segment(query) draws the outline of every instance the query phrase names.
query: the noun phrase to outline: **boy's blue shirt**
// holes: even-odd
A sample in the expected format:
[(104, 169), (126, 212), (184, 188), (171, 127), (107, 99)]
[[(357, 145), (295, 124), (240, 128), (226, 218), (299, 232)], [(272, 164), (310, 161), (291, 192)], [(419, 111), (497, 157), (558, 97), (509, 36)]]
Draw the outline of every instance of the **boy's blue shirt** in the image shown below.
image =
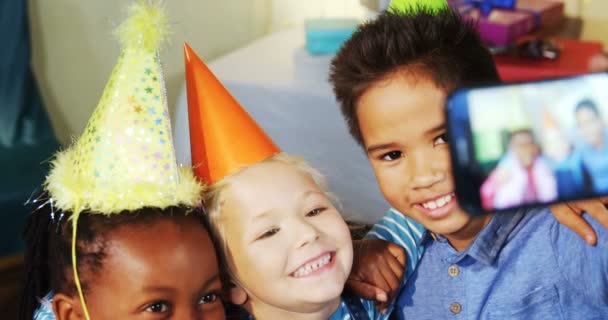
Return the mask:
[[(398, 295), (394, 313), (400, 319), (608, 319), (608, 231), (590, 216), (584, 216), (598, 234), (598, 245), (594, 247), (588, 245), (569, 229), (556, 221), (548, 208), (542, 208), (495, 215), (470, 246), (466, 250), (458, 252), (451, 247), (444, 238), (439, 236), (434, 240), (426, 230), (418, 242), (423, 247), (424, 255)], [(398, 243), (398, 239), (391, 239), (392, 233), (383, 233), (383, 239)], [(409, 226), (414, 221), (405, 217), (402, 226)], [(411, 232), (410, 228), (405, 228), (405, 232)], [(399, 238), (408, 237), (400, 234)]]

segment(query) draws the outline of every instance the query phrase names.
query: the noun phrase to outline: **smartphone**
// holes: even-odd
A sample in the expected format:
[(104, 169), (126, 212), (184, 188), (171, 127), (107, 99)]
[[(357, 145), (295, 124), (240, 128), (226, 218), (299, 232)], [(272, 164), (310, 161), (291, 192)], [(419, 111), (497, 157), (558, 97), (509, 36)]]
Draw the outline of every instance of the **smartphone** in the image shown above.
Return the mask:
[(472, 215), (490, 212), (545, 205), (557, 202), (591, 198), (608, 195), (608, 73), (603, 72), (557, 79), (458, 89), (447, 98), (446, 114), (452, 164), (456, 195), (461, 207)]

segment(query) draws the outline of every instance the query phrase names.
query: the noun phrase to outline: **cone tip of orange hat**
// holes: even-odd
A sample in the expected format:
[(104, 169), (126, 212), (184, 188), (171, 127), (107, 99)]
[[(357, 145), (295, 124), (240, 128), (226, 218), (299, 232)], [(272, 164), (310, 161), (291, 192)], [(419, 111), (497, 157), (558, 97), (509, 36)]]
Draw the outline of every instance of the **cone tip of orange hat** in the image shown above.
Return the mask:
[(197, 65), (201, 65), (206, 69), (208, 68), (200, 57), (190, 45), (186, 42), (184, 42), (184, 56), (186, 65), (196, 64)]
[(193, 50), (190, 45), (186, 42), (184, 42), (184, 53), (186, 62), (190, 62), (191, 58), (190, 57), (193, 52)]

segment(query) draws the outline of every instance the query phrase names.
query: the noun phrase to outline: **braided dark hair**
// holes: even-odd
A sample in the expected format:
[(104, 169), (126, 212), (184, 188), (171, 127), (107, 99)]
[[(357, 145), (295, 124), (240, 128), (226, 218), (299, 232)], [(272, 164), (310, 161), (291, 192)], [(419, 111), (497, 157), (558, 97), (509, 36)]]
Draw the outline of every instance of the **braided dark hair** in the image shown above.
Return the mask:
[[(76, 289), (72, 271), (71, 249), (72, 227), (71, 214), (54, 209), (50, 201), (45, 205), (33, 211), (27, 219), (24, 235), (26, 243), (25, 264), (26, 280), (21, 302), (19, 320), (31, 320), (35, 311), (38, 307), (41, 298), (51, 291), (76, 295)], [(77, 268), (83, 292), (86, 293), (90, 288), (90, 280), (101, 270), (106, 254), (106, 244), (108, 240), (107, 234), (121, 225), (148, 225), (163, 219), (179, 220), (189, 214), (199, 217), (202, 227), (204, 223), (201, 210), (181, 207), (170, 207), (163, 210), (156, 208), (148, 208), (111, 215), (93, 214), (87, 211), (80, 214), (78, 224), (76, 253), (77, 257)], [(40, 197), (41, 201), (48, 201)]]

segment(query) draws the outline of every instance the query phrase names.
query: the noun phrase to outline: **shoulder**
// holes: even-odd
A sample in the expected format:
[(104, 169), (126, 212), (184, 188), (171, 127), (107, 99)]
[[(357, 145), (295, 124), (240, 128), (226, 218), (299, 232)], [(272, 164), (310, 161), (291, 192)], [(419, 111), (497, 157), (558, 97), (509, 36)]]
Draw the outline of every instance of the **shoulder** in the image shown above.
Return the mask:
[(559, 223), (554, 217), (551, 226), (551, 241), (554, 245), (555, 249), (564, 250), (564, 252), (578, 253), (591, 252), (595, 252), (608, 253), (608, 230), (596, 219), (587, 213), (583, 213), (582, 217), (591, 227), (595, 232), (597, 236), (597, 244), (593, 246), (588, 245), (583, 239), (568, 227)]
[(587, 214), (583, 214), (583, 218), (587, 221), (597, 234), (598, 240), (596, 246), (590, 246), (571, 230), (563, 225), (556, 223), (551, 230), (550, 236), (550, 240), (553, 247), (552, 252), (555, 258), (555, 262), (562, 276), (569, 284), (571, 291), (577, 292), (585, 297), (589, 301), (602, 304), (608, 303), (608, 231), (596, 220)]
[(549, 207), (539, 207), (537, 208), (525, 209), (522, 211), (523, 215), (521, 219), (517, 224), (515, 230), (520, 231), (513, 234), (518, 235), (523, 232), (526, 236), (530, 236), (533, 234), (540, 234), (545, 233), (544, 237), (546, 237), (546, 233), (558, 223), (554, 216)]

